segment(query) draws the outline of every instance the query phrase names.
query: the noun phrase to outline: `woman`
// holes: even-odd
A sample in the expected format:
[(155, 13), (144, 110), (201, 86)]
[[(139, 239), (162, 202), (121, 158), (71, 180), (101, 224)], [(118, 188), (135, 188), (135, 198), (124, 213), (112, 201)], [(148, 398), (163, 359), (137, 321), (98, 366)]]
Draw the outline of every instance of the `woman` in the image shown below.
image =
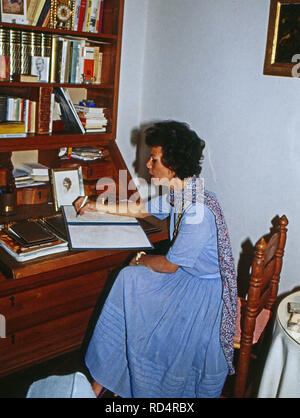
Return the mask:
[[(153, 148), (147, 166), (155, 184), (169, 187), (168, 194), (150, 200), (146, 206), (141, 206), (138, 213), (128, 205), (127, 215), (142, 217), (152, 214), (162, 220), (170, 215), (170, 235), (171, 245), (166, 255), (147, 255), (139, 252), (125, 269), (119, 273), (101, 312), (86, 354), (86, 363), (95, 381), (94, 388), (96, 394), (104, 387), (123, 397), (179, 398), (208, 397), (219, 397), (227, 375), (233, 373), (232, 360), (234, 331), (236, 311), (236, 280), (227, 230), (220, 207), (214, 195), (202, 189), (199, 177), (204, 143), (186, 124), (171, 121), (157, 123), (146, 131), (146, 143)], [(80, 212), (97, 210), (94, 202), (88, 202)], [(110, 206), (97, 204), (99, 210), (110, 212)], [(81, 202), (80, 198), (76, 204), (78, 210)]]

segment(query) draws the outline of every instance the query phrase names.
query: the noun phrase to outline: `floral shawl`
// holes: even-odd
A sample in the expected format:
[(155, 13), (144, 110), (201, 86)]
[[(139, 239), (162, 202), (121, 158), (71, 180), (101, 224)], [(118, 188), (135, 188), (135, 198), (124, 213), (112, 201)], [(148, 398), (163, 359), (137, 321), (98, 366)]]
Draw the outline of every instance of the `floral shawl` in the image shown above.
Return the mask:
[(221, 344), (229, 369), (229, 374), (234, 374), (233, 359), (234, 350), (233, 343), (237, 312), (237, 286), (236, 275), (229, 235), (227, 227), (221, 207), (215, 195), (211, 192), (204, 190), (203, 183), (203, 179), (194, 177), (185, 180), (185, 185), (184, 192), (170, 189), (170, 204), (176, 208), (181, 207), (182, 202), (202, 203), (214, 214), (216, 223), (218, 250), (218, 258), (223, 288), (222, 296), (223, 306), (221, 322), (220, 337)]

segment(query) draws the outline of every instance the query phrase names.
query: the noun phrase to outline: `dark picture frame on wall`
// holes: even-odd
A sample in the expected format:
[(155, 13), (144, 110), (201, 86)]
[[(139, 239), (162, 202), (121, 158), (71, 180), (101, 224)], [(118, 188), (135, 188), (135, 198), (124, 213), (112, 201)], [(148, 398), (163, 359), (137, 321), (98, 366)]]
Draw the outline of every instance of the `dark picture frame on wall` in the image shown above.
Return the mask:
[(300, 0), (270, 0), (269, 22), (268, 27), (267, 42), (264, 66), (264, 75), (273, 75), (289, 77), (300, 77)]

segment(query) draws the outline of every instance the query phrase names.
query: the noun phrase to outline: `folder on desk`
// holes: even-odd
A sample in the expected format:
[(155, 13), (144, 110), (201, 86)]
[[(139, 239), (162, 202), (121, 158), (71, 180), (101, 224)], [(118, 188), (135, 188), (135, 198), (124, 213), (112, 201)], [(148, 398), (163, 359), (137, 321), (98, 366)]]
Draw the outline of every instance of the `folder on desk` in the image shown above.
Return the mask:
[(140, 224), (136, 218), (124, 216), (114, 215), (97, 212), (87, 212), (77, 217), (75, 209), (73, 205), (63, 205), (62, 210), (68, 235), (69, 244), (71, 248), (75, 250), (94, 249), (151, 249), (152, 245)]

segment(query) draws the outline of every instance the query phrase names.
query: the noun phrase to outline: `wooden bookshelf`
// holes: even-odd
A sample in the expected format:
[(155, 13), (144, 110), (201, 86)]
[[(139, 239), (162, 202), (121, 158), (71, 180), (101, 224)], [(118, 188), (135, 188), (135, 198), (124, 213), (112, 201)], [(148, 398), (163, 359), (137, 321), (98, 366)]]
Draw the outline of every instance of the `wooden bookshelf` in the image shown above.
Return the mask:
[[(5, 316), (6, 324), (6, 338), (0, 338), (0, 376), (4, 376), (18, 370), (79, 348), (83, 342), (92, 313), (111, 273), (122, 266), (136, 252), (126, 251), (69, 251), (18, 264), (4, 249), (0, 249), (0, 314)], [(74, 134), (70, 132), (60, 131), (49, 134), (29, 134), (24, 138), (0, 138), (0, 167), (7, 168), (8, 172), (12, 171), (11, 155), (13, 151), (28, 150), (38, 150), (40, 162), (51, 168), (59, 168), (58, 152), (61, 147), (100, 146), (105, 147), (109, 152), (108, 171), (117, 182), (119, 170), (128, 169), (115, 142), (116, 137), (122, 30), (124, 0), (104, 0), (104, 8), (102, 33), (98, 34), (13, 24), (0, 23), (0, 28), (58, 35), (70, 35), (76, 38), (85, 37), (90, 40), (103, 42), (103, 62), (101, 84), (37, 83), (24, 83), (8, 81), (0, 81), (0, 95), (15, 95), (32, 100), (31, 97), (38, 98), (40, 89), (47, 87), (85, 88), (87, 93), (87, 99), (93, 99), (98, 107), (107, 107), (109, 111), (109, 120), (107, 132), (103, 133)], [(10, 221), (42, 216), (53, 213), (53, 201), (48, 203), (19, 205), (16, 214), (11, 217), (0, 217), (0, 224)], [(153, 242), (167, 238), (167, 233), (165, 229), (149, 236)]]

